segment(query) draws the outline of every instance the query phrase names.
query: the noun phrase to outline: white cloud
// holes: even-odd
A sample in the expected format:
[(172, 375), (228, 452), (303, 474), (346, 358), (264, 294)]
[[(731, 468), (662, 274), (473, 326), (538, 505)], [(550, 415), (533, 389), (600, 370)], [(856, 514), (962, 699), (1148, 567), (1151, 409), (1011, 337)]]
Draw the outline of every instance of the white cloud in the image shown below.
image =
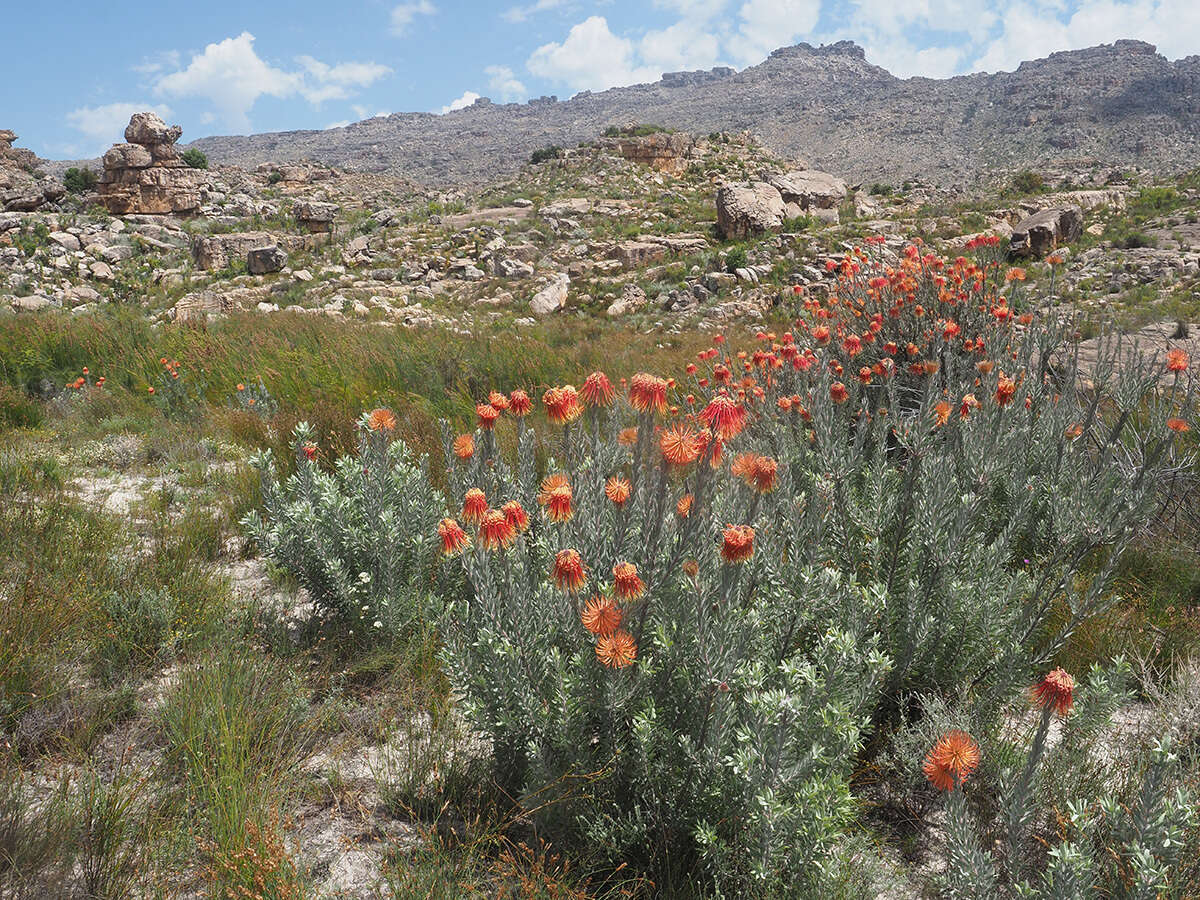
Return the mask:
[(303, 75), (276, 68), (263, 61), (254, 50), (254, 36), (246, 31), (238, 36), (207, 45), (202, 53), (194, 56), (186, 68), (159, 78), (155, 91), (163, 95), (179, 97), (198, 97), (211, 101), (230, 125), (243, 131), (249, 131), (248, 113), (258, 98), (265, 95), (282, 98), (297, 93), (303, 85)]
[(168, 50), (156, 53), (144, 58), (140, 64), (131, 66), (131, 70), (140, 74), (148, 76), (156, 74), (164, 70), (178, 69), (180, 62), (180, 53), (176, 50)]
[(84, 152), (97, 155), (113, 144), (124, 141), (123, 132), (131, 116), (136, 112), (151, 111), (166, 119), (171, 115), (170, 107), (161, 104), (122, 102), (116, 102), (94, 107), (80, 107), (68, 113), (66, 117), (68, 123), (87, 139)]
[(491, 65), (485, 68), (484, 72), (489, 77), (488, 88), (493, 98), (502, 102), (510, 102), (523, 99), (527, 94), (526, 86), (516, 78), (512, 69), (506, 66)]
[(647, 32), (641, 39), (638, 46), (639, 55), (646, 64), (660, 72), (709, 68), (716, 64), (720, 58), (719, 41), (708, 22), (698, 19), (684, 19), (664, 29)]
[(261, 96), (281, 98), (300, 96), (314, 105), (330, 100), (351, 98), (359, 89), (367, 87), (392, 72), (389, 67), (369, 61), (351, 61), (328, 64), (307, 55), (297, 57), (300, 70), (290, 71), (270, 65), (256, 53), (253, 34), (244, 33), (207, 45), (201, 53), (194, 55), (186, 67), (158, 77), (154, 91), (161, 96), (197, 98), (208, 101), (228, 126), (244, 132), (250, 130), (249, 112)]
[(481, 95), (471, 91), (466, 91), (464, 94), (447, 105), (442, 107), (439, 112), (443, 115), (449, 112), (462, 109), (473, 104)]
[(809, 36), (817, 24), (821, 9), (821, 0), (745, 0), (738, 11), (737, 31), (728, 39), (727, 47), (735, 59), (744, 64), (758, 63), (773, 50), (794, 43), (802, 37)]
[(657, 80), (662, 71), (636, 63), (633, 42), (612, 33), (605, 18), (600, 16), (592, 16), (571, 28), (565, 40), (561, 43), (551, 42), (537, 48), (527, 60), (526, 66), (532, 74), (554, 82), (563, 83), (575, 90), (601, 90), (611, 87)]
[(504, 11), (501, 16), (508, 21), (516, 23), (524, 21), (537, 13), (563, 6), (563, 0), (535, 0), (535, 2), (524, 6), (514, 6)]
[(390, 30), (393, 35), (402, 37), (417, 15), (434, 15), (437, 11), (436, 7), (428, 0), (412, 0), (412, 2), (404, 2), (394, 7), (390, 15)]

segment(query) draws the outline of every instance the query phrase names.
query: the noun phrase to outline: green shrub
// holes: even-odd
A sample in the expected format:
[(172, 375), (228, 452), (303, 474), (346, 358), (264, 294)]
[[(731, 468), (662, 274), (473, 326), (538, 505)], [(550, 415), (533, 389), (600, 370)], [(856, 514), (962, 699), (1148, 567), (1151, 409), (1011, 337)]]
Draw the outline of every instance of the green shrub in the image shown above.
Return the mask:
[(267, 184), (271, 186), (277, 185), (283, 181), (284, 177), (280, 171), (276, 170), (271, 172), (267, 179)]
[(67, 191), (72, 194), (84, 193), (95, 189), (98, 183), (98, 175), (89, 167), (80, 168), (72, 167), (64, 172), (63, 182)]
[(894, 190), (890, 184), (878, 183), (873, 183), (869, 190), (869, 194), (873, 196), (889, 196), (893, 194)]
[(329, 472), (318, 466), (315, 433), (306, 422), (294, 429), (296, 472), (280, 484), (269, 451), (252, 460), (261, 473), (264, 515), (248, 517), (244, 523), (264, 556), (291, 573), (309, 592), (320, 616), (353, 630), (361, 639), (375, 633), (391, 635), (408, 631), (421, 617), (422, 586), (432, 568), (436, 525), (441, 502), (430, 484), (425, 461), (417, 462), (403, 442), (393, 438), (389, 427), (371, 427), (376, 421), (365, 415), (359, 422), (359, 457), (342, 457)]
[(552, 145), (533, 151), (530, 157), (530, 164), (535, 165), (549, 160), (558, 159), (564, 155), (564, 151), (562, 147), (556, 145)]
[(42, 406), (20, 390), (5, 384), (0, 384), (0, 431), (9, 428), (34, 428), (39, 426), (44, 418)]
[(746, 247), (739, 244), (730, 248), (725, 255), (725, 270), (730, 274), (734, 273), (737, 269), (745, 267), (748, 260)]
[(1030, 169), (1025, 169), (1013, 175), (1008, 188), (1009, 192), (1015, 195), (1022, 195), (1043, 193), (1048, 189), (1042, 176)]
[(177, 609), (174, 599), (164, 591), (143, 588), (128, 594), (113, 591), (101, 603), (102, 631), (95, 648), (97, 667), (101, 674), (110, 679), (124, 674), (132, 669), (145, 669), (158, 661), (169, 640)]
[(181, 155), (182, 160), (190, 167), (196, 169), (209, 169), (209, 162), (207, 156), (198, 148), (194, 147), (190, 147), (183, 151)]

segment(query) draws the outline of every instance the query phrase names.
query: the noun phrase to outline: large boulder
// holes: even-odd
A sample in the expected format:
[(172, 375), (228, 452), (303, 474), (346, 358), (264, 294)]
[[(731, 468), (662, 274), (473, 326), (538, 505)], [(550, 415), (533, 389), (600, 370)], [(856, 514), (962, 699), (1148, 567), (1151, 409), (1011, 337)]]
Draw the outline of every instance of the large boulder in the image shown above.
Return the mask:
[(201, 203), (198, 175), (183, 162), (174, 144), (183, 132), (178, 125), (168, 126), (153, 112), (134, 113), (125, 131), (126, 143), (114, 145), (103, 157), (104, 170), (99, 187), (100, 198), (107, 211), (115, 215), (144, 214), (164, 215), (171, 214), (189, 215), (198, 211)]
[(253, 248), (247, 252), (247, 271), (253, 275), (260, 275), (278, 272), (286, 265), (288, 257), (286, 252), (276, 245), (272, 244), (267, 246)]
[(548, 315), (563, 309), (566, 305), (570, 280), (566, 273), (558, 273), (549, 284), (534, 295), (530, 302), (531, 311), (535, 314), (541, 316)]
[(1014, 256), (1042, 258), (1060, 246), (1076, 241), (1083, 233), (1083, 216), (1079, 206), (1068, 205), (1043, 209), (1025, 218), (1014, 227), (1010, 242), (1010, 254)]
[(741, 239), (781, 227), (786, 214), (785, 204), (779, 190), (765, 182), (723, 184), (717, 189), (716, 199), (718, 232), (726, 239)]
[(830, 174), (816, 170), (804, 169), (789, 172), (782, 175), (772, 175), (767, 178), (768, 183), (778, 190), (785, 204), (795, 204), (802, 213), (817, 209), (836, 209), (848, 195), (848, 187), (845, 181)]
[(270, 246), (276, 243), (269, 233), (260, 231), (253, 232), (227, 233), (211, 235), (193, 234), (191, 241), (191, 253), (195, 267), (201, 270), (218, 270), (230, 267), (233, 260), (246, 258), (251, 250)]
[(293, 214), (298, 225), (312, 233), (326, 233), (331, 231), (334, 219), (338, 210), (338, 205), (331, 203), (307, 200), (297, 200), (293, 206)]

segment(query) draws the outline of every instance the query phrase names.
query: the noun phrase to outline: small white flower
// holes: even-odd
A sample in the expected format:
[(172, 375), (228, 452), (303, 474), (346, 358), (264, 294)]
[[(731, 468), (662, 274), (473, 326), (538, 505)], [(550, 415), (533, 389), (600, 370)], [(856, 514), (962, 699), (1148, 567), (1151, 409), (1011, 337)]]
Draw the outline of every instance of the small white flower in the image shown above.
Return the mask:
[(380, 620), (376, 620), (373, 624), (375, 628), (382, 628), (383, 624)]
[(359, 577), (359, 581), (364, 585), (370, 583), (371, 579), (370, 574), (364, 571), (360, 573)]

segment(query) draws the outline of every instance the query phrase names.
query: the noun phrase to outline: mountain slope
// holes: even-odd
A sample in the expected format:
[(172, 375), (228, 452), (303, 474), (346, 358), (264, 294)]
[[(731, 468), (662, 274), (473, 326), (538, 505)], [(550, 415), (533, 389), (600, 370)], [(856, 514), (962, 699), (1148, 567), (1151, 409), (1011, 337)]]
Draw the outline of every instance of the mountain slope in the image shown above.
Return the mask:
[(1009, 168), (1051, 161), (1106, 164), (1175, 171), (1200, 165), (1200, 56), (1170, 62), (1140, 41), (1122, 41), (1085, 50), (1061, 52), (1020, 66), (1014, 73), (976, 74), (945, 79), (899, 79), (867, 61), (861, 48), (848, 41), (817, 48), (802, 44), (777, 50), (762, 63), (739, 72), (727, 69), (667, 75), (656, 83), (579, 94), (565, 102), (546, 97), (523, 104), (493, 104), (486, 100), (447, 115), (409, 113), (371, 119), (338, 129), (205, 138), (194, 143), (216, 161), (243, 165), (308, 158), (355, 169), (401, 174), (434, 186), (476, 182), (515, 170), (536, 149), (550, 144), (569, 145), (594, 137), (608, 125), (651, 122), (698, 133), (750, 130), (772, 150), (853, 179), (894, 181), (917, 176), (943, 183), (968, 178), (988, 167)]

